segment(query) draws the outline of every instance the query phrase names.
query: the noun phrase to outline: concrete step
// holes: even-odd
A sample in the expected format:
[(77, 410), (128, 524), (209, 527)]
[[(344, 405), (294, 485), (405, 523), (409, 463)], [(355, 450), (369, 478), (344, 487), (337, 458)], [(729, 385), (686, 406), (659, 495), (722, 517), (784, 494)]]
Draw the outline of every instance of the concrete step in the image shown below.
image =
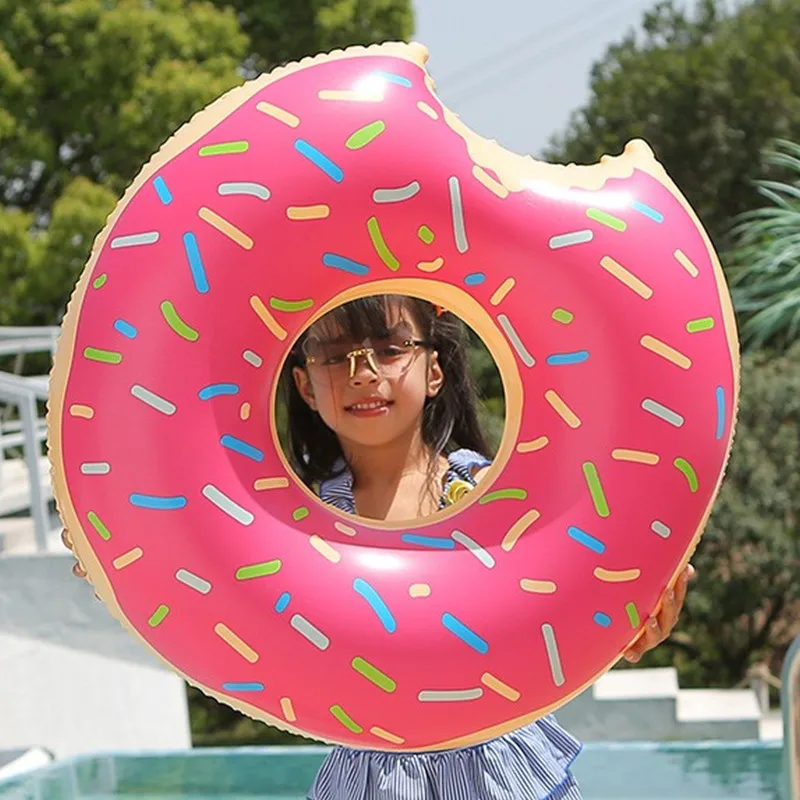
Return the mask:
[[(0, 518), (11, 515), (30, 508), (30, 480), (28, 468), (24, 459), (16, 458), (0, 460)], [(39, 472), (42, 489), (48, 499), (52, 497), (52, 491), (50, 477), (50, 463), (45, 455), (38, 459)]]

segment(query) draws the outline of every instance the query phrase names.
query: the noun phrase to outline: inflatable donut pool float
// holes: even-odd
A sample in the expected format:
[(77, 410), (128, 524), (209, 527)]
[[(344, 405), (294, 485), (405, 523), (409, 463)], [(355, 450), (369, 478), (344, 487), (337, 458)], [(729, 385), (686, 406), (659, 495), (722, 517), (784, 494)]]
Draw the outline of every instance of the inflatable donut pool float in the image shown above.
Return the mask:
[[(119, 620), (189, 682), (254, 718), (316, 739), (370, 749), (421, 751), (472, 745), (523, 725), (559, 707), (602, 675), (633, 642), (697, 544), (719, 487), (729, 452), (738, 397), (738, 354), (732, 308), (720, 265), (696, 216), (643, 142), (593, 166), (555, 166), (514, 155), (468, 131), (436, 97), (420, 45), (388, 44), (335, 52), (284, 67), (228, 93), (185, 125), (141, 171), (102, 230), (67, 311), (51, 381), (49, 441), (59, 511), (95, 590)], [(274, 405), (277, 379), (292, 344), (310, 322), (346, 300), (387, 291), (425, 297), (459, 315), (481, 335), (499, 366), (508, 406), (504, 434), (494, 465), (479, 487), (449, 509), (422, 520), (391, 524), (350, 516), (322, 504), (295, 476), (277, 442)]]

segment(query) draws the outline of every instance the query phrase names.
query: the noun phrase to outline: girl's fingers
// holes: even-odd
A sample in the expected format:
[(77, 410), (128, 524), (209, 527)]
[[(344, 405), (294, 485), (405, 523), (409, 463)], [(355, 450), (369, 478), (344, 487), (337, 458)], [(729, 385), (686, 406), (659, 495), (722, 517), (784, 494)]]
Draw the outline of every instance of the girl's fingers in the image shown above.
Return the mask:
[(646, 624), (645, 628), (645, 632), (640, 638), (624, 655), (627, 660), (632, 663), (638, 662), (643, 654), (657, 646), (664, 638), (659, 620), (655, 618), (650, 618)]

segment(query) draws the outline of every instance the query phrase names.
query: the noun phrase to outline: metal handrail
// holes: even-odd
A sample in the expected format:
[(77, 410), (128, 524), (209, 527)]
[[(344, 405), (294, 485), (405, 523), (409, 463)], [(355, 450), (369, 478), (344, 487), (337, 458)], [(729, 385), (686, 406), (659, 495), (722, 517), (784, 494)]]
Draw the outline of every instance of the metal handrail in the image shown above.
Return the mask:
[(787, 791), (787, 800), (800, 800), (800, 636), (797, 636), (787, 653), (783, 664), (781, 702), (783, 712), (784, 734), (784, 756)]

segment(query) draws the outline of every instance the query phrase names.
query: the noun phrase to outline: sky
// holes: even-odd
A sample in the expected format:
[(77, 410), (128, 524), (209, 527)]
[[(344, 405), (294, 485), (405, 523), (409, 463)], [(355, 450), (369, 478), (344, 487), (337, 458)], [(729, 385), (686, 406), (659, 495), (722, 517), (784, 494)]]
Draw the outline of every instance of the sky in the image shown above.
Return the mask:
[(518, 153), (538, 155), (552, 134), (565, 129), (571, 111), (582, 106), (589, 96), (589, 74), (592, 64), (602, 56), (610, 44), (621, 39), (632, 27), (638, 27), (644, 12), (655, 4), (653, 0), (483, 0), (414, 0), (416, 31), (414, 39), (426, 45), (430, 52), (429, 70), (436, 80), (439, 97), (474, 131)]

